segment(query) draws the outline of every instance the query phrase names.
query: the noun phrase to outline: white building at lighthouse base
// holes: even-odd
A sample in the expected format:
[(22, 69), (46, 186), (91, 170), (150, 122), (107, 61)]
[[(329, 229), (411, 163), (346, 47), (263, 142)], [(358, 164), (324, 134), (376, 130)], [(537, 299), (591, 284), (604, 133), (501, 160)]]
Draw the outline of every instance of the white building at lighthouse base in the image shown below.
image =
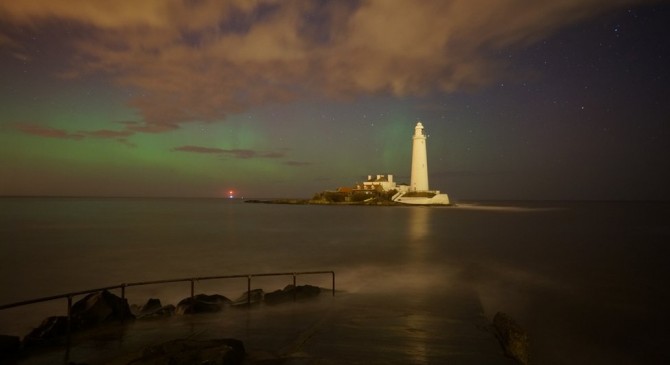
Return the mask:
[(442, 194), (439, 190), (435, 191), (431, 191), (411, 192), (407, 190), (404, 191), (398, 188), (398, 193), (393, 196), (392, 200), (399, 203), (413, 205), (450, 205), (448, 194)]
[(353, 189), (362, 192), (387, 192), (396, 191), (391, 200), (398, 203), (413, 205), (450, 205), (450, 201), (448, 195), (442, 193), (438, 190), (432, 191), (412, 191), (411, 185), (403, 184), (397, 184), (394, 180), (393, 174), (378, 174), (376, 175), (368, 175), (367, 180), (361, 184), (357, 184)]
[(448, 195), (442, 193), (438, 190), (429, 190), (426, 142), (427, 136), (424, 132), (424, 128), (422, 123), (418, 122), (415, 127), (415, 132), (413, 138), (411, 181), (409, 185), (403, 184), (396, 184), (391, 174), (368, 175), (368, 179), (362, 184), (358, 184), (352, 189), (346, 189), (340, 188), (337, 192), (349, 191), (353, 191), (370, 195), (374, 192), (383, 192), (388, 193), (395, 192), (391, 198), (392, 201), (403, 204), (414, 205), (450, 205), (450, 200)]

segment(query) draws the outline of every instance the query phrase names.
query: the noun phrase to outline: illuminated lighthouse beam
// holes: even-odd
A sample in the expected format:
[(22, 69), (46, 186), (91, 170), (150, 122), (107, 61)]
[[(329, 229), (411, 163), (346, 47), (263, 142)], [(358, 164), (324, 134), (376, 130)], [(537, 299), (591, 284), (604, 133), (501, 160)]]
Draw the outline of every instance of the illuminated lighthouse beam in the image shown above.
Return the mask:
[(415, 132), (413, 136), (413, 150), (412, 154), (411, 177), (410, 187), (411, 191), (429, 191), (428, 178), (427, 158), (426, 141), (426, 136), (423, 131), (423, 125), (419, 121), (415, 127)]

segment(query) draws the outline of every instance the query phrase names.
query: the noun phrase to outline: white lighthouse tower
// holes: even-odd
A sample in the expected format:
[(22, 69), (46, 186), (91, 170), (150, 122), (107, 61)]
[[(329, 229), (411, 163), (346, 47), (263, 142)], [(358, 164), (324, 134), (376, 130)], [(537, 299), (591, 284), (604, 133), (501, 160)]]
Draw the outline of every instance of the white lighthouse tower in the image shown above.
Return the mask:
[(413, 137), (412, 164), (411, 169), (411, 178), (410, 185), (397, 185), (398, 192), (392, 197), (392, 200), (399, 203), (417, 205), (450, 205), (449, 196), (437, 190), (429, 190), (428, 178), (427, 157), (426, 141), (427, 137), (424, 133), (423, 123), (418, 122), (415, 127), (415, 131)]
[(410, 191), (429, 191), (428, 177), (427, 158), (426, 142), (427, 136), (424, 134), (422, 122), (418, 122), (415, 127), (415, 131), (413, 137), (413, 148), (412, 157), (411, 174)]

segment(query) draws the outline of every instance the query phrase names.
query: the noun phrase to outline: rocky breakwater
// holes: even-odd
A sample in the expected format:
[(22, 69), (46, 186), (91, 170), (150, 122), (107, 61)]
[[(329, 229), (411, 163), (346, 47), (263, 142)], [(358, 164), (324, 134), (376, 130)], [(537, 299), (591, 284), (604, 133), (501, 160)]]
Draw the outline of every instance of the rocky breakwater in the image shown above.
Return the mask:
[(71, 309), (71, 315), (69, 319), (67, 316), (52, 316), (44, 319), (40, 325), (25, 336), (23, 340), (23, 346), (28, 347), (56, 343), (60, 342), (67, 333), (94, 327), (104, 323), (112, 322), (116, 322), (135, 319), (126, 300), (119, 297), (105, 290), (98, 292), (89, 294), (74, 304)]
[[(84, 331), (108, 323), (122, 323), (137, 320), (164, 318), (176, 315), (191, 315), (202, 313), (220, 312), (228, 308), (267, 305), (276, 305), (288, 302), (316, 298), (321, 292), (321, 288), (309, 285), (297, 286), (289, 285), (282, 289), (267, 293), (260, 289), (255, 289), (244, 293), (235, 300), (231, 300), (220, 294), (199, 294), (182, 299), (176, 306), (171, 304), (163, 305), (159, 299), (151, 298), (143, 305), (129, 305), (126, 299), (121, 298), (106, 290), (89, 294), (75, 303), (72, 307), (70, 316), (52, 316), (43, 320), (40, 325), (28, 333), (22, 340), (16, 336), (0, 335), (0, 351), (4, 358), (18, 358), (29, 355), (29, 350), (46, 346), (61, 346), (68, 345), (68, 338), (71, 333)], [(131, 362), (131, 364), (167, 363), (172, 364), (192, 364), (195, 358), (198, 363), (225, 364), (241, 364), (244, 357), (244, 346), (240, 341), (233, 339), (224, 339), (201, 341), (175, 339), (167, 343), (146, 348), (141, 357)]]
[(528, 365), (530, 360), (530, 347), (528, 334), (510, 317), (506, 313), (499, 312), (494, 316), (493, 323), (493, 327), (498, 340), (504, 351), (505, 355), (513, 359), (518, 363), (522, 365)]

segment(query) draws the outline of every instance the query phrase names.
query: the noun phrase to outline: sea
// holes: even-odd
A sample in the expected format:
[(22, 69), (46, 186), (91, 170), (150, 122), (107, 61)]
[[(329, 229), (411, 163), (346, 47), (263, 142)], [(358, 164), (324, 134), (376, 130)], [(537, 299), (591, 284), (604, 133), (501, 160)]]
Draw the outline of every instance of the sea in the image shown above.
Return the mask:
[[(331, 270), (337, 273), (337, 289), (356, 294), (368, 291), (384, 291), (391, 299), (421, 287), (439, 294), (442, 285), (458, 284), (474, 290), (488, 319), (500, 311), (512, 316), (529, 335), (533, 364), (670, 364), (670, 289), (670, 202), (463, 201), (449, 207), (425, 206), (344, 206), (255, 204), (236, 199), (73, 198), (8, 198), (0, 198), (0, 304), (132, 282), (220, 275)], [(0, 311), (0, 334), (24, 335), (48, 315), (64, 314), (66, 306), (64, 299)], [(157, 296), (168, 302), (188, 296), (188, 283), (127, 288), (128, 301), (140, 304), (144, 297)], [(246, 289), (244, 281), (221, 288), (221, 283), (197, 282), (197, 292), (219, 292), (232, 297)], [(285, 284), (270, 278), (263, 284), (277, 290)], [(330, 287), (330, 277), (314, 278), (316, 285)]]

